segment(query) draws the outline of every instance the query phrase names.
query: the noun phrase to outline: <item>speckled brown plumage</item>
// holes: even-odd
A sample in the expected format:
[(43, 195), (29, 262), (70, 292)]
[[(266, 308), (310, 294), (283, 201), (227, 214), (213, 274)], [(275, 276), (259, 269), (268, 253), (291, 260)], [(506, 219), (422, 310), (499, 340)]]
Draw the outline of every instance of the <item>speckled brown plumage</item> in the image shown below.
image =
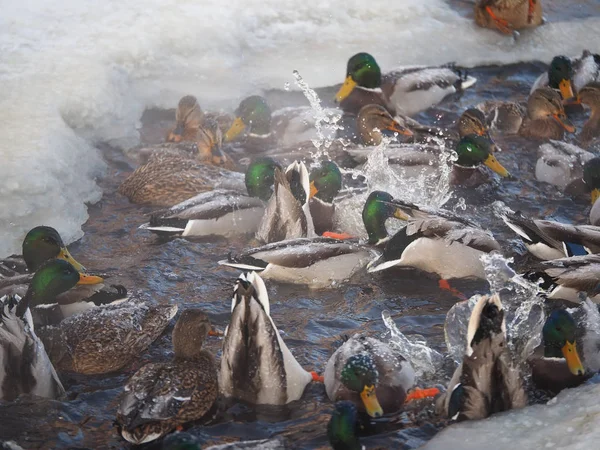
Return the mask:
[(587, 146), (592, 140), (600, 138), (600, 82), (593, 82), (584, 87), (579, 94), (582, 103), (590, 107), (591, 111), (590, 117), (584, 125), (579, 138), (583, 144)]
[[(540, 88), (533, 92), (529, 98), (527, 104), (527, 116), (524, 120), (519, 132), (521, 136), (539, 139), (551, 139), (560, 140), (564, 138), (565, 128), (562, 124), (567, 122), (566, 115), (560, 94), (556, 91), (550, 88)], [(562, 123), (558, 121), (560, 119)]]
[[(487, 28), (496, 29), (506, 33), (516, 30), (535, 27), (539, 26), (543, 21), (541, 0), (479, 0), (474, 6), (475, 21), (479, 26)], [(498, 20), (494, 20), (492, 13)]]

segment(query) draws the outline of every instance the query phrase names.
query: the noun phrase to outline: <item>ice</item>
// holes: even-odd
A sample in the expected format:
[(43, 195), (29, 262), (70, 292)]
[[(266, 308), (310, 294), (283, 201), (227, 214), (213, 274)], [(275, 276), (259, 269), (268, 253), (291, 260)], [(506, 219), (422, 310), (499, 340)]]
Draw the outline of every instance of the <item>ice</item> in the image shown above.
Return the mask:
[(499, 450), (556, 448), (563, 450), (585, 450), (597, 447), (600, 436), (600, 429), (597, 425), (600, 418), (600, 385), (594, 384), (565, 390), (552, 401), (545, 405), (536, 405), (495, 415), (487, 419), (478, 421), (469, 421), (452, 425), (441, 432), (421, 449), (425, 450), (463, 450), (476, 449)]

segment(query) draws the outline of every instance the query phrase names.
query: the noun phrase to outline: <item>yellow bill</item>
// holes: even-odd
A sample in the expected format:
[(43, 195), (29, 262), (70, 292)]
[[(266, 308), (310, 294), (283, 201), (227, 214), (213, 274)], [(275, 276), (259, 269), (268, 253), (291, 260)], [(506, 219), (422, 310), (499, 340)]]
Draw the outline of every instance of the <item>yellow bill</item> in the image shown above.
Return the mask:
[(85, 272), (85, 267), (74, 259), (66, 247), (62, 247), (58, 255), (57, 254), (57, 259), (61, 259), (66, 261), (70, 263), (78, 272)]
[(485, 159), (484, 164), (492, 170), (499, 175), (503, 177), (508, 177), (509, 173), (498, 161), (491, 153), (486, 160)]
[(396, 208), (394, 212), (394, 217), (401, 220), (408, 221), (410, 218), (410, 216), (401, 209), (400, 208)]
[(562, 352), (567, 362), (570, 372), (574, 375), (584, 375), (585, 370), (581, 361), (578, 354), (575, 343), (567, 341), (565, 345), (562, 348)]
[(591, 200), (592, 206), (600, 197), (600, 189), (596, 188), (592, 190), (591, 195)]
[(224, 138), (225, 142), (229, 142), (236, 138), (245, 128), (246, 126), (240, 117), (237, 117), (226, 133)]
[(573, 91), (571, 81), (569, 80), (562, 80), (559, 85), (559, 87), (563, 100), (568, 100), (574, 97), (575, 97), (575, 95)]
[(340, 102), (350, 95), (350, 94), (357, 85), (357, 83), (350, 77), (352, 76), (347, 76), (344, 83), (341, 87), (337, 93), (335, 97), (336, 102)]
[(310, 184), (310, 188), (309, 199), (314, 197), (319, 191), (317, 187), (316, 188), (315, 183), (313, 180)]
[(93, 285), (103, 283), (104, 279), (102, 277), (91, 275), (89, 275), (85, 273), (80, 272), (79, 275), (80, 276), (79, 280), (77, 284), (82, 285)]
[(367, 412), (369, 416), (374, 417), (379, 417), (383, 415), (383, 411), (378, 401), (375, 390), (375, 388), (372, 384), (371, 386), (365, 386), (363, 390), (360, 395)]

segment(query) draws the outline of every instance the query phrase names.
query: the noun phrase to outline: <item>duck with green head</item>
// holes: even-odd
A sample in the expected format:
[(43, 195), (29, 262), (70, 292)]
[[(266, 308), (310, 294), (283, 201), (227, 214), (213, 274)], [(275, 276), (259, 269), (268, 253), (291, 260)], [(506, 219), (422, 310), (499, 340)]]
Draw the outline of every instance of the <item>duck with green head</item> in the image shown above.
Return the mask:
[(357, 435), (360, 427), (359, 422), (358, 411), (354, 403), (350, 401), (338, 401), (335, 405), (327, 426), (327, 435), (329, 443), (334, 450), (362, 450), (362, 446)]
[(333, 231), (334, 227), (335, 206), (334, 201), (342, 187), (342, 174), (337, 164), (331, 161), (324, 161), (311, 171), (309, 176), (310, 184), (310, 196), (309, 205), (315, 232), (318, 235)]
[(269, 137), (271, 133), (271, 110), (265, 99), (257, 95), (244, 98), (235, 112), (236, 117), (225, 135), (225, 141), (230, 142), (234, 140), (244, 132), (247, 137), (261, 138), (265, 139)]
[[(363, 106), (370, 104), (376, 104), (385, 107), (392, 115), (401, 114), (410, 116), (437, 104), (447, 96), (467, 88), (475, 84), (476, 80), (471, 77), (462, 78), (461, 74), (449, 67), (411, 67), (384, 74), (373, 56), (364, 52), (353, 55), (348, 61), (345, 81), (337, 93), (335, 99), (346, 113), (356, 115)], [(422, 79), (427, 79), (428, 83), (423, 83)]]

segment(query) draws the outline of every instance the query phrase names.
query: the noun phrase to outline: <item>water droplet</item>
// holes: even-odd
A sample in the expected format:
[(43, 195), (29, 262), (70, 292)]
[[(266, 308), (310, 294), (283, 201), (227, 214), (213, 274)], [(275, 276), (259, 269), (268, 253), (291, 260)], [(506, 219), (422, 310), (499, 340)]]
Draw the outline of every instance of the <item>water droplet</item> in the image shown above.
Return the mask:
[(284, 90), (286, 91), (290, 91), (290, 84), (289, 82), (285, 82), (284, 85)]

